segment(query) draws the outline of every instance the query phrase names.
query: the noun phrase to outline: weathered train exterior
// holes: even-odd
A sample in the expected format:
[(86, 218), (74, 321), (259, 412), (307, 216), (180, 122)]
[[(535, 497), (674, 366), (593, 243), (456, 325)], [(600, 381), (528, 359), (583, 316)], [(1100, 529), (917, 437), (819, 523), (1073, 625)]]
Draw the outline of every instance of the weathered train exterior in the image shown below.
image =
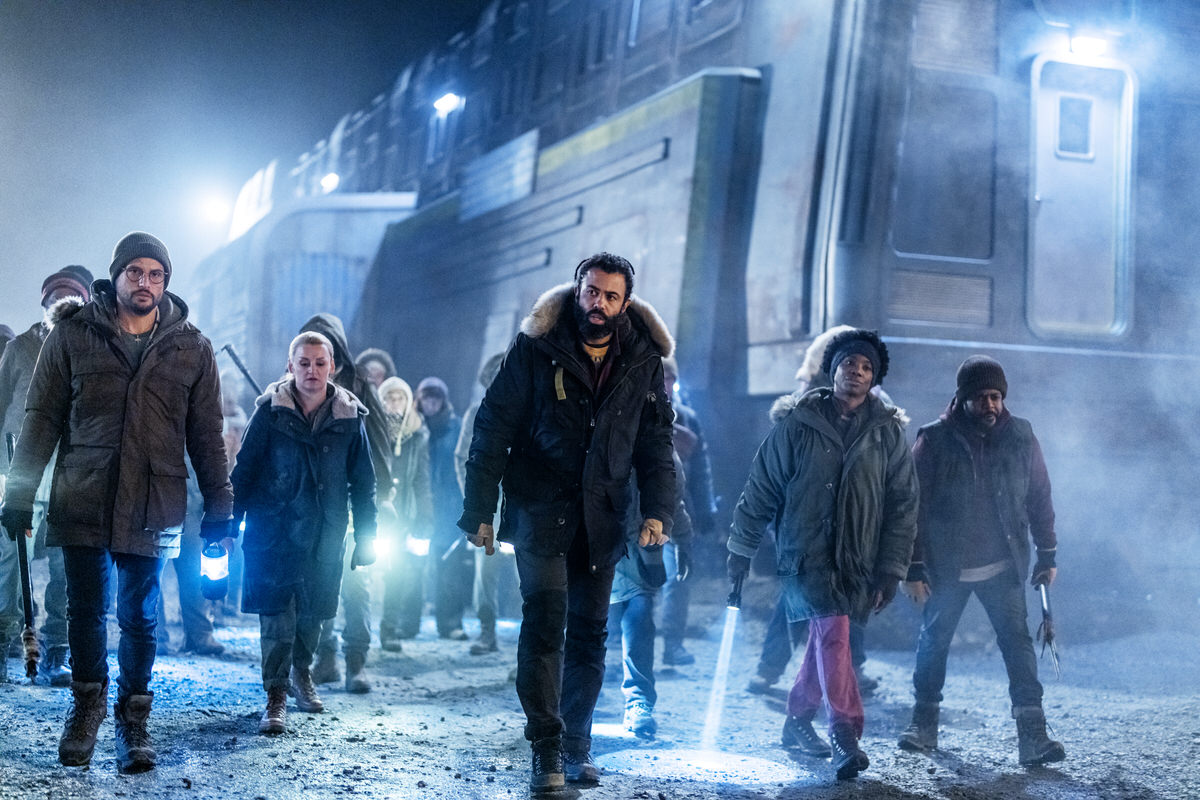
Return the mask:
[[(989, 352), (1007, 366), (1012, 410), (1034, 420), (1054, 477), (1063, 544), (1093, 576), (1111, 571), (1122, 588), (1165, 573), (1181, 576), (1196, 545), (1198, 437), (1191, 430), (1200, 378), (1195, 319), (1200, 285), (1192, 260), (1200, 248), (1200, 89), (1187, 72), (1187, 57), (1200, 46), (1200, 11), (1185, 2), (1044, 0), (496, 0), (476, 26), (402, 73), (391, 93), (351, 117), (266, 193), (274, 208), (256, 228), (300, 205), (352, 211), (357, 202), (414, 191), (417, 199), (356, 249), (373, 252), (369, 270), (349, 285), (351, 343), (388, 349), (405, 377), (444, 376), (460, 406), (479, 394), (473, 377), (480, 362), (506, 346), (536, 295), (569, 277), (578, 259), (602, 248), (625, 254), (637, 266), (637, 292), (655, 304), (677, 335), (684, 390), (708, 424), (720, 491), (731, 506), (766, 423), (771, 398), (790, 389), (805, 345), (822, 329), (841, 322), (879, 329), (893, 351), (886, 388), (919, 424), (935, 418), (953, 392), (955, 367), (967, 354)], [(314, 297), (262, 297), (261, 319), (245, 323), (240, 284), (211, 282), (200, 318), (247, 350), (283, 347), (281, 319), (302, 319), (325, 307)], [(305, 260), (230, 258), (241, 238), (213, 258), (252, 275), (283, 271), (303, 287)], [(1105, 55), (1080, 53), (1087, 33), (1109, 48)], [(337, 191), (322, 195), (321, 179), (331, 171), (342, 178)], [(451, 91), (463, 101), (439, 112), (431, 102)]]

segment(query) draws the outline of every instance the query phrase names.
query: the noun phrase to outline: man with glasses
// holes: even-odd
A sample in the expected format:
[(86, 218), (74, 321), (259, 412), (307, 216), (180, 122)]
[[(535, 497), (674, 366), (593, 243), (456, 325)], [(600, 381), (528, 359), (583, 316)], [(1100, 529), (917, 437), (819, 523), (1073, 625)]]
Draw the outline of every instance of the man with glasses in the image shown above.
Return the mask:
[(231, 535), (232, 493), (223, 441), (219, 376), (210, 342), (187, 320), (188, 308), (179, 297), (166, 291), (172, 272), (167, 248), (151, 234), (129, 233), (116, 246), (110, 268), (111, 281), (95, 281), (92, 300), (58, 322), (43, 345), (27, 394), (25, 414), (0, 519), (10, 538), (29, 534), (35, 490), (51, 454), (59, 447), (49, 502), (47, 545), (63, 547), (67, 585), (73, 700), (59, 744), (59, 761), (68, 766), (89, 764), (99, 727), (107, 712), (107, 600), (112, 579), (117, 581), (117, 617), (121, 631), (117, 700), (115, 704), (117, 768), (124, 773), (152, 770), (157, 759), (146, 726), (153, 696), (149, 686), (155, 654), (159, 580), (165, 561), (178, 555), (186, 507), (185, 445), (206, 505), (200, 533), (205, 540), (218, 540)]

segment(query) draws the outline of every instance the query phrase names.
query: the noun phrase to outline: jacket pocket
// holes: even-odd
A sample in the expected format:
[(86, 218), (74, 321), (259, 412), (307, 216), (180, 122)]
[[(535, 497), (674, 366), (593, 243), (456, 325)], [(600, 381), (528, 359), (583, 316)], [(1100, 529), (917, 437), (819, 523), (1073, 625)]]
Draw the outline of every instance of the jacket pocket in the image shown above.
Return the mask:
[(60, 453), (52, 486), (48, 517), (50, 522), (58, 526), (75, 526), (104, 527), (112, 502), (110, 491), (114, 474), (111, 468), (112, 449), (106, 448), (77, 446), (64, 453)]
[(162, 531), (181, 528), (186, 514), (187, 500), (186, 482), (187, 478), (186, 468), (182, 464), (178, 465), (153, 460), (150, 465), (144, 526), (147, 530)]

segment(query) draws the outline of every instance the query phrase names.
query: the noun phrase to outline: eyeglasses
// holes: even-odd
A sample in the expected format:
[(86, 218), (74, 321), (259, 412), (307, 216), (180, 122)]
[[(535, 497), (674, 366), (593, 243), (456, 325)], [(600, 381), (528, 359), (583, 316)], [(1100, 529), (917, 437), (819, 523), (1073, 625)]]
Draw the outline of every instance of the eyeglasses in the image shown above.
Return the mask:
[(135, 284), (139, 284), (145, 276), (151, 284), (157, 285), (163, 283), (167, 274), (164, 270), (158, 269), (147, 271), (135, 266), (130, 266), (125, 268), (124, 272), (129, 281)]

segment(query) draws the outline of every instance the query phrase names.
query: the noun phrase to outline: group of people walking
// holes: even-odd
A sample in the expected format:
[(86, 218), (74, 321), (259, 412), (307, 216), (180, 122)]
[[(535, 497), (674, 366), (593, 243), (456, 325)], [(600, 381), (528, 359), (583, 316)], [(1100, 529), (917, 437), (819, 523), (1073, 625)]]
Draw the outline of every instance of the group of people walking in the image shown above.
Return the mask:
[[(148, 730), (162, 567), (182, 549), (190, 481), (199, 542), (232, 545), (242, 528), (242, 610), (259, 616), (265, 708), (258, 730), (269, 735), (285, 730), (288, 695), (304, 713), (323, 710), (318, 684), (340, 679), (334, 619), (340, 606), (346, 690), (370, 691), (364, 670), (371, 634), (369, 583), (359, 568), (376, 562), (378, 537), (427, 538), (435, 571), (434, 608), (438, 635), (459, 641), (472, 582), (482, 630), (470, 653), (494, 652), (500, 541), (512, 545), (523, 607), (515, 678), (532, 752), (531, 785), (536, 791), (600, 779), (591, 751), (592, 716), (602, 684), (606, 649), (621, 640), (627, 728), (640, 736), (654, 736), (654, 604), (664, 586), (664, 664), (691, 663), (683, 642), (691, 567), (689, 531), (712, 529), (714, 508), (706, 448), (695, 415), (675, 398), (674, 340), (654, 308), (634, 293), (634, 266), (604, 252), (580, 261), (572, 280), (541, 295), (507, 351), (488, 360), (481, 371), (484, 399), (459, 420), (443, 380), (426, 377), (413, 392), (384, 351), (368, 350), (353, 359), (340, 319), (317, 313), (288, 346), (285, 375), (259, 395), (240, 440), (231, 445), (212, 346), (190, 321), (184, 300), (168, 291), (172, 266), (165, 245), (147, 233), (130, 233), (116, 245), (106, 281), (71, 267), (50, 276), (43, 287), (44, 321), (10, 344), (0, 363), (0, 399), (6, 430), (20, 430), (0, 517), (10, 539), (44, 528), (46, 544), (62, 553), (47, 596), (48, 679), (71, 687), (72, 702), (58, 747), (63, 765), (88, 764), (108, 705), (106, 614), (113, 584), (121, 633), (115, 706), (118, 766), (124, 773), (151, 769), (157, 759)], [(1030, 534), (1036, 549), (1035, 584), (1056, 578), (1053, 512), (1044, 462), (1029, 423), (1008, 413), (1005, 372), (992, 358), (972, 357), (959, 368), (956, 391), (942, 419), (923, 427), (910, 451), (902, 413), (878, 389), (890, 366), (887, 346), (871, 331), (848, 328), (825, 340), (820, 370), (832, 385), (796, 393), (775, 405), (772, 427), (754, 459), (728, 536), (728, 576), (741, 581), (760, 542), (774, 532), (783, 619), (808, 623), (803, 665), (789, 694), (781, 744), (833, 761), (839, 778), (852, 778), (870, 764), (859, 744), (865, 721), (851, 640), (869, 616), (891, 603), (900, 585), (925, 607), (917, 659), (913, 721), (899, 742), (906, 749), (935, 749), (949, 643), (965, 603), (975, 593), (991, 617), (1008, 670), (1022, 763), (1046, 763), (1066, 754), (1047, 734), (1021, 583), (1029, 575)], [(385, 573), (379, 640), (390, 651), (417, 633), (424, 596), (420, 570), (402, 556)], [(11, 581), (1, 574), (0, 624), (12, 617)], [(829, 723), (829, 743), (813, 727), (822, 706)], [(0, 549), (0, 570), (13, 559)]]

